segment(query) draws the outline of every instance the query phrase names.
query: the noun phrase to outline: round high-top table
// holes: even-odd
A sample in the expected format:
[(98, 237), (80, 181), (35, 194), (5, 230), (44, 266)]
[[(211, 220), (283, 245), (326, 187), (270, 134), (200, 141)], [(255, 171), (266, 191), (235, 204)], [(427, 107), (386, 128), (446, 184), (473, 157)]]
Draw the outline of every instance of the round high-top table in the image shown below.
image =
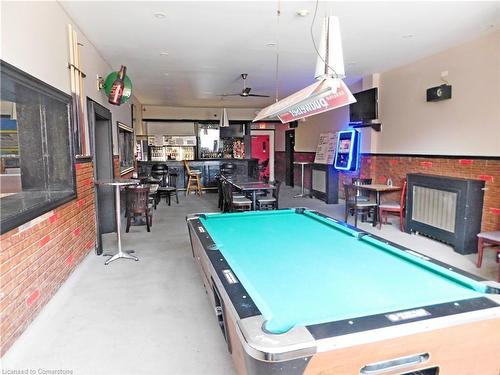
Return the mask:
[(110, 257), (105, 263), (106, 266), (113, 261), (122, 258), (127, 259), (131, 259), (136, 261), (140, 260), (127, 252), (122, 251), (121, 239), (121, 235), (120, 231), (121, 227), (121, 218), (120, 213), (121, 209), (120, 204), (120, 188), (123, 186), (135, 185), (139, 183), (139, 180), (117, 179), (113, 179), (111, 180), (103, 180), (95, 181), (95, 185), (99, 185), (114, 186), (115, 192), (115, 212), (116, 218), (117, 234), (118, 252)]
[(300, 165), (301, 167), (301, 193), (294, 196), (294, 198), (304, 197), (309, 196), (310, 198), (310, 194), (308, 195), (307, 196), (304, 192), (304, 170), (306, 165), (310, 165), (312, 163), (310, 162), (306, 162), (294, 161), (293, 164), (296, 165)]

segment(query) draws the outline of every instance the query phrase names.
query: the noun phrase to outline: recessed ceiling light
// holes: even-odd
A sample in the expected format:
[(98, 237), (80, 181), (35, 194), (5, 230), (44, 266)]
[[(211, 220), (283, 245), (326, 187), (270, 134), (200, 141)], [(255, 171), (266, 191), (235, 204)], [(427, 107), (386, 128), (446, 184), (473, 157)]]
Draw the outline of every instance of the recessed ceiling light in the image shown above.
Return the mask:
[(276, 46), (276, 42), (270, 42), (265, 44), (267, 45), (265, 46), (271, 47)]
[(413, 38), (415, 36), (412, 34), (406, 34), (402, 36), (402, 38), (407, 39)]
[(165, 51), (161, 51), (163, 52), (160, 52), (160, 56), (167, 56), (169, 53)]
[(305, 9), (301, 9), (303, 10), (298, 10), (296, 13), (298, 16), (305, 17), (309, 15), (309, 10)]
[(164, 74), (164, 76), (169, 76), (169, 73), (166, 72), (162, 74)]
[(162, 19), (166, 17), (166, 14), (162, 12), (155, 12), (154, 14), (154, 18), (155, 17), (159, 19)]

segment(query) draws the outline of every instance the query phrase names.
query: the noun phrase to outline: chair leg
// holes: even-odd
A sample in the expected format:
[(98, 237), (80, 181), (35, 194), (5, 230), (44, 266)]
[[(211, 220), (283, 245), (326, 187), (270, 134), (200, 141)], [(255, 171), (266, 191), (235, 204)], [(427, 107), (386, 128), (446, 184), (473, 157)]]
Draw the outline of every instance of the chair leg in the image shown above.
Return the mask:
[(483, 238), (478, 237), (478, 255), (477, 262), (476, 266), (479, 268), (481, 267), (482, 263), (484, 247), (484, 242)]
[(404, 224), (404, 217), (402, 209), (400, 212), (400, 229), (403, 233), (405, 231)]
[(146, 221), (147, 231), (150, 232), (150, 222), (148, 216), (148, 215), (147, 211), (145, 217)]
[(200, 176), (197, 176), (196, 180), (197, 186), (197, 191), (200, 196), (202, 195), (201, 181)]
[(358, 212), (356, 208), (354, 210), (354, 214), (355, 226), (357, 229)]
[[(128, 216), (127, 214), (127, 222), (126, 229), (126, 233), (129, 233), (130, 224), (132, 223), (130, 223), (131, 217), (130, 213)], [(118, 229), (119, 231), (119, 228)]]
[(179, 203), (179, 201), (178, 192), (179, 191), (175, 190), (176, 202), (178, 205)]
[(381, 208), (379, 208), (379, 215), (378, 213), (379, 221), (379, 228), (380, 230), (382, 226), (382, 222), (381, 218), (383, 217), (383, 209)]
[(190, 190), (191, 182), (192, 177), (190, 176), (188, 176), (188, 179), (186, 191), (186, 196), (188, 195)]

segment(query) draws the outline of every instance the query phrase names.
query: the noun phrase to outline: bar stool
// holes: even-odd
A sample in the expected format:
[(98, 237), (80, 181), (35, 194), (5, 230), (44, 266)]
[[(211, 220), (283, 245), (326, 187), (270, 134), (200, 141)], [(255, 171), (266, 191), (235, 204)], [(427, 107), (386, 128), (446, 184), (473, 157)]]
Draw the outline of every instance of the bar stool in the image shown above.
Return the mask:
[(194, 192), (201, 196), (202, 194), (201, 175), (201, 171), (197, 170), (191, 170), (187, 161), (185, 159), (184, 162), (184, 166), (185, 166), (188, 177), (188, 181), (186, 191), (186, 195), (188, 195), (192, 187), (196, 191)]

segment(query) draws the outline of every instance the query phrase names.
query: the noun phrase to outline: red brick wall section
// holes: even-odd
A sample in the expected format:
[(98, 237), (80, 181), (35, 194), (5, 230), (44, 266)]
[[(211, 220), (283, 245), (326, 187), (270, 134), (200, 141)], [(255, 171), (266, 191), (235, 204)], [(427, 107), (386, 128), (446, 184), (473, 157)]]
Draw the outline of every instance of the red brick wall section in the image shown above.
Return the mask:
[(92, 163), (76, 164), (77, 198), (49, 212), (34, 220), (4, 234), (0, 238), (0, 318), (0, 357), (5, 353), (55, 293), (81, 261), (95, 246), (95, 217), (93, 170)]
[[(341, 173), (340, 181), (341, 191), (343, 191), (342, 183), (349, 182), (352, 177), (360, 176), (366, 178), (372, 177), (375, 183), (386, 183), (389, 176), (395, 185), (401, 184), (402, 179), (409, 173), (422, 173), (481, 180), (485, 181), (485, 190), (482, 221), (482, 231), (500, 230), (500, 160), (486, 159), (467, 159), (408, 157), (381, 156), (362, 155), (359, 174)], [(396, 200), (399, 196), (397, 192), (390, 194), (384, 194), (382, 200)]]

